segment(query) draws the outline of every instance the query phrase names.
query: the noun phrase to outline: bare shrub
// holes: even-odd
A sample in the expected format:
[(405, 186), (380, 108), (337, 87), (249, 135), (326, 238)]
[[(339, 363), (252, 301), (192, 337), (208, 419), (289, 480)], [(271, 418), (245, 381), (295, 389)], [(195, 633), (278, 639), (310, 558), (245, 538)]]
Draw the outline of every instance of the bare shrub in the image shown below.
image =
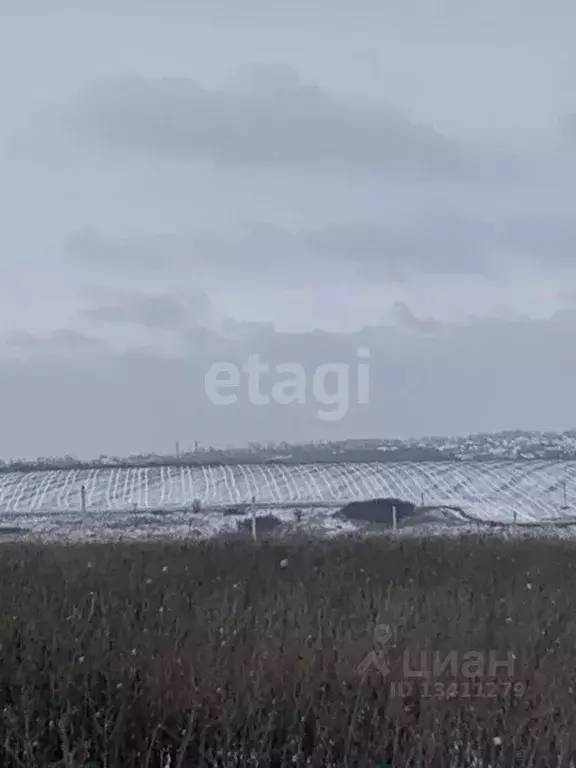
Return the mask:
[[(198, 766), (340, 766), (453, 767), (569, 766), (576, 757), (576, 556), (572, 544), (538, 540), (513, 541), (475, 537), (461, 540), (346, 540), (302, 543), (298, 538), (257, 545), (239, 538), (208, 542), (163, 544), (4, 545), (0, 546), (0, 765), (7, 766), (177, 767)], [(399, 695), (398, 684), (406, 681), (403, 656), (456, 655), (460, 660), (473, 651), (502, 660), (514, 654), (513, 675), (490, 675), (483, 669), (473, 678), (435, 676), (444, 694), (438, 696), (416, 684)], [(377, 625), (390, 627), (386, 675), (376, 666), (358, 669), (374, 648)], [(447, 696), (448, 685), (456, 685), (456, 695)]]

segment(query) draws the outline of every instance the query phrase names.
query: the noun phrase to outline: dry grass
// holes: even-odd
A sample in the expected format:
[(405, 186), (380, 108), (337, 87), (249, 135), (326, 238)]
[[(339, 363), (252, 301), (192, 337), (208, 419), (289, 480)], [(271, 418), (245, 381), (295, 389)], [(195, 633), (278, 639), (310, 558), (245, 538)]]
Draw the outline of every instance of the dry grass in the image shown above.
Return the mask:
[[(574, 544), (534, 540), (513, 542), (492, 538), (420, 541), (352, 540), (325, 542), (286, 541), (255, 546), (248, 541), (224, 540), (200, 544), (6, 545), (0, 546), (0, 766), (124, 767), (273, 766), (523, 766), (569, 766), (576, 753), (576, 563)], [(513, 673), (491, 685), (490, 670), (478, 670), (475, 686), (461, 674), (436, 676), (430, 688), (414, 680), (405, 700), (399, 697), (398, 680), (407, 683), (402, 654), (434, 653), (462, 655), (471, 651), (515, 655)], [(373, 648), (374, 626), (391, 624), (395, 645), (389, 652), (390, 676), (384, 677), (374, 668), (362, 675), (357, 667)]]

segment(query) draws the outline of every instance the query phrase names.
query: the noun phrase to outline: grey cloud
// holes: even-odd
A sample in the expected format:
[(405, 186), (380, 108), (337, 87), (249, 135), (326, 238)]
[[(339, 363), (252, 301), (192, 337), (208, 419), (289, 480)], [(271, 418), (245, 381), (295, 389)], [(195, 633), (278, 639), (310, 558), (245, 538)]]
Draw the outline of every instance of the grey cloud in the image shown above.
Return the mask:
[(366, 108), (347, 103), (319, 87), (301, 79), (289, 68), (257, 68), (243, 87), (238, 85), (218, 90), (209, 90), (188, 79), (172, 78), (149, 80), (135, 76), (101, 82), (85, 90), (64, 116), (66, 125), (78, 134), (96, 140), (106, 146), (123, 150), (140, 150), (157, 155), (179, 159), (208, 160), (218, 166), (236, 166), (252, 168), (283, 167), (308, 171), (338, 169), (372, 175), (387, 175), (415, 178), (458, 178), (483, 171), (482, 165), (470, 156), (468, 148), (394, 109), (384, 107)]
[(568, 262), (576, 257), (576, 220), (563, 218), (538, 215), (517, 217), (501, 223), (497, 229), (495, 237), (496, 243), (508, 248), (515, 253), (533, 258), (547, 263), (551, 260), (561, 262)]
[(526, 214), (514, 216), (488, 218), (444, 210), (426, 214), (418, 212), (391, 220), (355, 220), (331, 225), (316, 229), (290, 229), (269, 223), (254, 223), (231, 233), (203, 232), (170, 236), (153, 234), (116, 240), (86, 233), (71, 236), (64, 245), (68, 259), (82, 265), (86, 264), (132, 268), (139, 267), (152, 271), (193, 271), (199, 264), (222, 272), (248, 275), (266, 268), (293, 270), (294, 266), (333, 265), (339, 263), (358, 264), (366, 276), (403, 280), (414, 274), (488, 275), (497, 277), (502, 265), (510, 261), (565, 265), (576, 255), (576, 223), (567, 217)]
[(334, 253), (347, 254), (374, 273), (380, 270), (391, 276), (402, 277), (411, 272), (423, 272), (443, 274), (472, 274), (497, 276), (501, 265), (511, 260), (563, 266), (576, 256), (576, 222), (569, 217), (529, 214), (492, 218), (451, 213), (442, 213), (425, 217), (417, 217), (397, 227), (365, 226), (361, 224), (336, 226), (326, 230), (316, 236), (321, 249)]
[(210, 312), (210, 300), (205, 294), (199, 293), (192, 296), (176, 296), (165, 294), (151, 294), (130, 293), (117, 295), (112, 303), (84, 310), (84, 316), (88, 319), (114, 324), (130, 324), (139, 325), (151, 330), (184, 331), (189, 328), (203, 324)]
[(157, 269), (174, 261), (178, 246), (177, 238), (172, 235), (149, 235), (141, 237), (136, 237), (113, 239), (104, 238), (91, 231), (80, 231), (70, 235), (65, 241), (64, 250), (67, 255), (83, 262), (97, 262), (103, 264), (109, 264), (144, 267)]
[(108, 344), (100, 338), (82, 333), (73, 329), (57, 329), (43, 337), (24, 331), (14, 331), (6, 335), (2, 342), (10, 349), (28, 354), (59, 355), (86, 355), (90, 356), (104, 353), (110, 350)]
[(576, 113), (570, 113), (561, 116), (559, 120), (559, 125), (561, 133), (564, 137), (572, 141), (576, 140)]
[(402, 279), (414, 272), (484, 274), (491, 269), (490, 238), (481, 223), (456, 217), (425, 221), (411, 220), (400, 226), (387, 226), (369, 221), (359, 221), (329, 226), (322, 229), (293, 231), (272, 224), (258, 223), (233, 234), (205, 233), (171, 237), (159, 235), (140, 236), (130, 239), (116, 240), (85, 234), (71, 236), (64, 245), (67, 257), (81, 264), (95, 264), (131, 268), (137, 266), (155, 271), (174, 270), (192, 270), (199, 264), (246, 274), (263, 268), (313, 264), (319, 261), (329, 266), (338, 262), (353, 262), (389, 278)]
[(405, 302), (395, 302), (393, 309), (393, 313), (395, 318), (401, 326), (409, 331), (420, 333), (435, 333), (443, 329), (443, 324), (430, 318), (417, 318)]
[(439, 217), (413, 218), (401, 224), (384, 225), (371, 222), (357, 222), (330, 226), (321, 231), (303, 234), (302, 239), (311, 249), (328, 257), (335, 256), (357, 262), (371, 273), (379, 272), (386, 276), (401, 279), (413, 272), (446, 273), (459, 274), (465, 273), (482, 274), (490, 269), (490, 244), (483, 223), (472, 218), (448, 215)]
[[(265, 327), (239, 342), (202, 329), (189, 333), (187, 352), (177, 357), (141, 349), (84, 357), (72, 352), (49, 356), (32, 353), (23, 361), (0, 359), (0, 385), (2, 389), (0, 455), (49, 455), (72, 452), (82, 455), (171, 450), (177, 438), (183, 448), (198, 440), (204, 444), (236, 444), (256, 440), (303, 440), (325, 438), (396, 436), (467, 433), (508, 428), (563, 429), (573, 422), (573, 392), (576, 385), (576, 360), (569, 352), (576, 328), (576, 312), (547, 321), (481, 322), (445, 327), (440, 335), (409, 334), (393, 328), (373, 327), (354, 334), (278, 334)], [(249, 402), (245, 377), (237, 390), (238, 402), (228, 407), (211, 403), (205, 394), (205, 375), (212, 362), (225, 361), (241, 367), (250, 352), (272, 367), (262, 380), (261, 392), (268, 393), (280, 377), (273, 369), (280, 362), (298, 362), (305, 368), (309, 383), (319, 364), (342, 362), (349, 364), (350, 409), (341, 421), (330, 423), (317, 419), (318, 404), (309, 392), (306, 406), (258, 405)], [(370, 352), (370, 400), (365, 406), (355, 402), (357, 348), (366, 347)]]
[(117, 238), (104, 237), (92, 231), (84, 231), (71, 234), (64, 243), (64, 253), (70, 259), (82, 264), (112, 265), (117, 267), (140, 268), (157, 271), (192, 268), (199, 262), (227, 268), (250, 268), (250, 263), (264, 265), (275, 259), (292, 256), (294, 246), (298, 247), (297, 236), (273, 224), (257, 223), (230, 234), (222, 232), (206, 232), (183, 234), (143, 234), (131, 237)]

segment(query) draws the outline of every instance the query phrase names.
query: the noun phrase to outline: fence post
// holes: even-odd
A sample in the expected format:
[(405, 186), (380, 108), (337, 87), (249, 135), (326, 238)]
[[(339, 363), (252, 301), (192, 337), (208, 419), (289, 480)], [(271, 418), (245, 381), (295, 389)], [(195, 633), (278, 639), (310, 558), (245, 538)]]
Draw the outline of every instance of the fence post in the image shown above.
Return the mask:
[(251, 528), (253, 541), (256, 542), (257, 540), (256, 526), (255, 505), (255, 498), (253, 495), (252, 500), (252, 513)]
[(516, 528), (517, 524), (517, 512), (515, 509), (513, 512), (513, 527)]
[(392, 505), (392, 518), (393, 530), (396, 531), (397, 529), (397, 514), (396, 505)]
[(82, 485), (81, 488), (81, 503), (82, 513), (85, 514), (86, 512), (86, 490), (84, 485)]

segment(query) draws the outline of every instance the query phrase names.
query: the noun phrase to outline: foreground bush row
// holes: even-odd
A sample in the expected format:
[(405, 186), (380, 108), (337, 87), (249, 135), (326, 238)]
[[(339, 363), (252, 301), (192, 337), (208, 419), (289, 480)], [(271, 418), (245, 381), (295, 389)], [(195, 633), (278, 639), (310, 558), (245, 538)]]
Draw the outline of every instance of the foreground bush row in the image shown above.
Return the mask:
[[(330, 542), (291, 540), (268, 544), (229, 539), (197, 544), (5, 545), (0, 546), (0, 765), (73, 767), (322, 766), (569, 766), (576, 757), (576, 550), (573, 544), (538, 540), (509, 541), (473, 537), (461, 540), (343, 540)], [(406, 658), (410, 668), (430, 668), (430, 659), (453, 661), (456, 667), (435, 670), (431, 681), (406, 677)], [(509, 660), (495, 670), (462, 661), (471, 658)], [(362, 664), (372, 651), (381, 651), (371, 666)]]

